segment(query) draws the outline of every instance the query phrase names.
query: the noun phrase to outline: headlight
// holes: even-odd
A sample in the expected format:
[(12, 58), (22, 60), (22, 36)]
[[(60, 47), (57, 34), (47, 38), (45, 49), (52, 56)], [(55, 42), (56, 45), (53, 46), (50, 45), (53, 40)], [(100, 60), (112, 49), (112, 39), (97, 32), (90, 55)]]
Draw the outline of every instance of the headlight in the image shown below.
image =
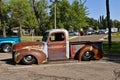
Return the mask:
[(43, 50), (44, 48), (44, 46), (38, 46), (39, 51), (40, 50)]

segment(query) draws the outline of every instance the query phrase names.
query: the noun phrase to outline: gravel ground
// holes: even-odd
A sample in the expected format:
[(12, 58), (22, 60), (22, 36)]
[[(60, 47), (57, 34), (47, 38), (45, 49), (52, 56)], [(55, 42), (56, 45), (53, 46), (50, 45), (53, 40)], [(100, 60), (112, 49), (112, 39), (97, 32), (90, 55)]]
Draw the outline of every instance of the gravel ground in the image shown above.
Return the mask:
[(0, 80), (120, 80), (120, 56), (105, 56), (102, 60), (96, 61), (81, 62), (70, 60), (72, 61), (55, 61), (49, 62), (45, 64), (37, 65), (23, 65), (19, 64), (15, 65), (12, 65), (11, 58), (11, 54), (6, 53), (0, 53), (0, 71), (1, 75), (0, 76)]

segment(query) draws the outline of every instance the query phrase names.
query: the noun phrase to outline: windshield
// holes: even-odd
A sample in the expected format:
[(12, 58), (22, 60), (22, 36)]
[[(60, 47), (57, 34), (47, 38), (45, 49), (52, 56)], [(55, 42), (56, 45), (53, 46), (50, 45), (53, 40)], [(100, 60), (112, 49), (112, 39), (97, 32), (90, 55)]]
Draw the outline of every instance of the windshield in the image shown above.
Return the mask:
[(43, 35), (42, 41), (46, 42), (49, 34), (49, 32), (45, 32)]

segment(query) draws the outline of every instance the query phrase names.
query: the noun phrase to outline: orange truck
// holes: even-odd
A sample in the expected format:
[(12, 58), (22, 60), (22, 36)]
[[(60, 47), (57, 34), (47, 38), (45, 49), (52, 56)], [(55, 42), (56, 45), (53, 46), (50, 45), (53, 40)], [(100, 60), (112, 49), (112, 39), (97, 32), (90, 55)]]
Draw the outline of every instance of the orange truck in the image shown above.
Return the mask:
[(103, 57), (102, 42), (97, 42), (83, 41), (73, 42), (69, 42), (69, 35), (67, 30), (63, 29), (54, 29), (50, 30), (47, 30), (43, 36), (42, 41), (30, 42), (21, 42), (14, 45), (12, 50), (12, 58), (14, 62), (14, 64), (17, 64), (21, 62), (28, 65), (38, 63), (36, 64), (41, 64), (49, 61), (58, 60), (75, 60), (82, 61), (97, 60), (101, 59)]

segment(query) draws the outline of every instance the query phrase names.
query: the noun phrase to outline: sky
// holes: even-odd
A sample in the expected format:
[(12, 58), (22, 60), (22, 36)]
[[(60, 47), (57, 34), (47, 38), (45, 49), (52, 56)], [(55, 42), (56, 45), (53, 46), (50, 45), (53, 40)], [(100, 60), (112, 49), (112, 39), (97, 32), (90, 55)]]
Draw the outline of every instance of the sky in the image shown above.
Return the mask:
[[(88, 17), (93, 18), (97, 20), (98, 20), (100, 16), (104, 15), (105, 18), (106, 16), (106, 0), (87, 0), (87, 2), (85, 4), (86, 7), (88, 7), (89, 14)], [(109, 0), (110, 14), (110, 18), (113, 20), (119, 20), (120, 22), (120, 9), (119, 11), (120, 7), (120, 0)], [(69, 0), (70, 4), (71, 3), (75, 0)]]
[[(90, 14), (88, 16), (95, 19), (99, 19), (100, 14), (101, 15), (104, 15), (105, 18), (106, 14), (106, 0), (87, 0), (86, 4), (84, 5), (87, 6)], [(120, 7), (120, 0), (109, 0), (110, 14), (110, 18), (113, 20), (119, 20), (120, 22), (120, 9), (119, 11)], [(69, 0), (71, 1), (73, 0)]]
[[(99, 17), (103, 15), (105, 18), (106, 16), (106, 0), (87, 0), (87, 3), (86, 1), (85, 5), (88, 9), (89, 13), (88, 17), (93, 18), (97, 20), (99, 19)], [(119, 20), (120, 22), (120, 0), (109, 0), (110, 15), (110, 18), (113, 20)], [(75, 0), (69, 0), (70, 4), (71, 3)]]

